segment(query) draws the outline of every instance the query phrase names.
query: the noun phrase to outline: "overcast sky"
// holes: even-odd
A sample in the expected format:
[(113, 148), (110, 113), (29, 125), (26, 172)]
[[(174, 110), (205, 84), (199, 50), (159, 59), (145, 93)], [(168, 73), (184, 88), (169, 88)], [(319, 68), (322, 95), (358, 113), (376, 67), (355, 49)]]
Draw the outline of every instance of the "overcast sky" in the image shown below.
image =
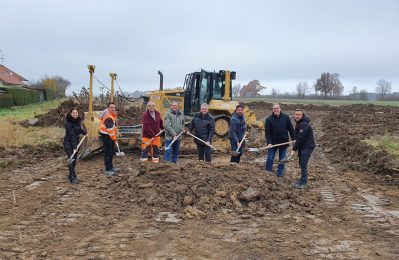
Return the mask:
[[(158, 70), (163, 71), (165, 88), (182, 86), (185, 74), (202, 69), (211, 70), (233, 70), (237, 72), (236, 83), (245, 84), (257, 78), (269, 93), (273, 87), (282, 93), (295, 91), (296, 84), (300, 81), (306, 81), (311, 85), (324, 72), (339, 73), (347, 94), (354, 86), (374, 92), (376, 83), (380, 78), (392, 82), (393, 91), (399, 91), (399, 1), (395, 0), (296, 0), (255, 1), (247, 0), (226, 1), (210, 0), (191, 1), (187, 0), (144, 0), (138, 1), (106, 0), (38, 0), (32, 1), (10, 0), (0, 0), (1, 31), (0, 36), (0, 48), (4, 57), (3, 64), (31, 81), (39, 80), (43, 75), (59, 75), (72, 82), (69, 93), (89, 84), (88, 64), (96, 65), (95, 76), (106, 85), (110, 85), (109, 72), (118, 73), (118, 81), (124, 91), (151, 90), (158, 88), (159, 84)], [(96, 90), (101, 86), (96, 82)]]

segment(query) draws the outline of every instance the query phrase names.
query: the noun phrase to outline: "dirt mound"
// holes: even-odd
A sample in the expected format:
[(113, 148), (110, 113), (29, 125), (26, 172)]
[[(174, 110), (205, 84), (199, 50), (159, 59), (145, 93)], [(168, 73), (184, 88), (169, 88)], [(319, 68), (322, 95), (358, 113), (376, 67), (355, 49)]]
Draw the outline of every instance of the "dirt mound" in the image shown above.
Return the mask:
[(4, 168), (4, 169), (16, 167), (25, 166), (36, 164), (39, 162), (45, 161), (51, 158), (57, 158), (65, 154), (63, 150), (62, 144), (56, 143), (48, 143), (43, 145), (31, 146), (24, 146), (20, 148), (5, 148), (0, 147), (0, 168)]
[[(70, 111), (73, 107), (78, 108), (79, 115), (83, 120), (84, 116), (84, 112), (88, 111), (88, 104), (79, 104), (75, 102), (71, 99), (69, 99), (61, 103), (57, 108), (49, 110), (46, 114), (35, 116), (38, 120), (34, 125), (29, 124), (29, 120), (22, 121), (21, 124), (26, 127), (31, 126), (37, 126), (46, 127), (51, 126), (64, 127), (65, 121), (65, 117)], [(118, 112), (118, 120), (121, 125), (136, 125), (140, 124), (142, 115), (145, 110), (145, 106), (134, 106), (124, 110)], [(93, 111), (101, 111), (105, 108), (95, 106)]]
[[(288, 111), (293, 111), (299, 108), (305, 110), (305, 112), (309, 110), (310, 111), (330, 111), (335, 109), (335, 107), (334, 106), (326, 105), (304, 104), (296, 104), (280, 103), (282, 110), (285, 111), (290, 110)], [(272, 110), (273, 103), (262, 101), (255, 101), (253, 102), (245, 102), (244, 104), (250, 108), (251, 110), (260, 109), (265, 109), (271, 112)]]
[(251, 165), (232, 165), (225, 163), (200, 164), (195, 161), (188, 161), (180, 165), (176, 165), (168, 163), (152, 164), (145, 164), (131, 169), (133, 174), (114, 177), (107, 186), (106, 196), (121, 201), (137, 203), (149, 217), (153, 217), (154, 212), (171, 212), (178, 213), (183, 218), (212, 218), (215, 214), (235, 212), (243, 217), (262, 216), (269, 212), (278, 213), (297, 209), (302, 207), (310, 211), (317, 203), (320, 198), (311, 192), (304, 196), (300, 191), (292, 189), (288, 180), (284, 179), (278, 179), (274, 176), (260, 171), (259, 166)]
[(330, 155), (331, 160), (337, 163), (342, 163), (356, 170), (374, 171), (382, 173), (393, 173), (392, 168), (398, 168), (398, 159), (384, 151), (374, 149), (363, 141), (374, 136), (394, 135), (398, 135), (399, 115), (399, 108), (386, 106), (377, 106), (369, 104), (367, 105), (353, 105), (340, 107), (330, 113), (327, 117), (323, 118), (322, 125), (322, 130), (324, 134), (320, 140), (320, 143), (325, 151)]
[(119, 111), (118, 117), (120, 126), (121, 125), (137, 125), (141, 124), (141, 119), (143, 114), (145, 110), (145, 106), (134, 106), (129, 108), (124, 111)]

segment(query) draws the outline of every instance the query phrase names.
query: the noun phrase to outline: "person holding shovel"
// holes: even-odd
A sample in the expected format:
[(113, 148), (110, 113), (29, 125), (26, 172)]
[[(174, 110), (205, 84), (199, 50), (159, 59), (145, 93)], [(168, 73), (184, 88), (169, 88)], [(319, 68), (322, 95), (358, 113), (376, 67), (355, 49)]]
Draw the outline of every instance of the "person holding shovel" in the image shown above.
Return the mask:
[(140, 161), (144, 162), (148, 161), (149, 152), (152, 158), (152, 162), (157, 163), (159, 162), (160, 148), (161, 142), (160, 133), (162, 133), (164, 128), (162, 118), (160, 113), (155, 110), (155, 103), (151, 101), (147, 103), (147, 109), (144, 113), (142, 117), (142, 143), (141, 147), (142, 149), (141, 154)]
[(215, 127), (215, 121), (214, 117), (209, 114), (208, 104), (204, 103), (201, 106), (201, 111), (195, 114), (191, 122), (188, 130), (186, 134), (190, 135), (193, 130), (195, 131), (195, 135), (199, 140), (195, 140), (197, 146), (198, 158), (201, 161), (211, 162), (211, 145)]
[[(294, 129), (289, 117), (285, 114), (281, 112), (280, 104), (276, 103), (277, 104), (273, 104), (273, 110), (271, 115), (266, 118), (265, 127), (265, 135), (267, 143), (267, 147), (269, 147), (266, 162), (266, 166), (265, 164), (266, 171), (273, 172), (273, 165), (276, 152), (279, 151), (279, 161), (283, 161), (287, 154), (287, 148), (290, 144), (280, 145), (282, 146), (271, 147), (273, 145), (285, 143), (289, 141), (288, 133), (293, 141), (295, 138), (295, 134)], [(284, 176), (284, 163), (279, 163), (276, 174), (279, 178)]]
[(245, 137), (248, 133), (245, 131), (247, 130), (244, 115), (244, 107), (241, 105), (237, 105), (235, 111), (232, 115), (230, 119), (229, 138), (231, 145), (231, 149), (232, 153), (231, 157), (230, 162), (239, 163), (240, 163), (240, 158), (242, 155), (243, 148), (245, 147)]
[(75, 168), (77, 156), (78, 153), (74, 151), (76, 151), (78, 147), (79, 139), (80, 134), (86, 135), (88, 133), (81, 127), (81, 119), (79, 116), (77, 108), (72, 108), (66, 116), (65, 128), (66, 130), (63, 143), (64, 149), (69, 159), (72, 160), (68, 163), (68, 167), (69, 173), (68, 178), (70, 183), (77, 184), (79, 181), (76, 175)]
[[(178, 157), (179, 153), (180, 143), (182, 139), (182, 134), (181, 134), (184, 130), (184, 117), (183, 113), (179, 110), (179, 106), (178, 102), (172, 102), (171, 107), (165, 114), (164, 122), (165, 132), (165, 148), (166, 146), (164, 157), (165, 161), (171, 162), (176, 164)], [(172, 153), (172, 158), (170, 157)]]
[(291, 153), (292, 156), (298, 150), (299, 163), (301, 170), (301, 178), (297, 181), (293, 183), (292, 182), (292, 186), (296, 188), (301, 189), (305, 188), (307, 184), (308, 176), (307, 166), (311, 155), (316, 145), (315, 143), (314, 136), (312, 128), (310, 124), (310, 119), (304, 114), (304, 110), (300, 109), (296, 109), (294, 116), (294, 119), (296, 123), (295, 128), (296, 137), (296, 141), (293, 146)]
[(105, 174), (108, 176), (112, 176), (119, 172), (119, 169), (113, 166), (113, 156), (115, 152), (114, 146), (117, 141), (117, 132), (116, 123), (117, 117), (116, 106), (114, 102), (109, 102), (107, 108), (106, 114), (105, 112), (100, 119), (100, 125), (99, 130), (100, 134), (103, 144), (104, 150), (104, 154)]

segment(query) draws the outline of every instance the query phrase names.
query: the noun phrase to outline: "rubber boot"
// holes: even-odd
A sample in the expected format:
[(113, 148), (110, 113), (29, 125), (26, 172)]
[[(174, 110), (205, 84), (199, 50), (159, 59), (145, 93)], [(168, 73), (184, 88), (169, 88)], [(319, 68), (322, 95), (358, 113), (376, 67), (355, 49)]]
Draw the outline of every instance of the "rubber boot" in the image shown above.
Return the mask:
[(68, 179), (71, 184), (73, 179), (74, 173), (74, 165), (72, 164), (70, 165), (68, 165), (69, 174), (68, 175)]
[(71, 179), (70, 177), (70, 182), (74, 184), (76, 184), (80, 181), (77, 178), (75, 170), (76, 161), (74, 161), (70, 166), (70, 173)]

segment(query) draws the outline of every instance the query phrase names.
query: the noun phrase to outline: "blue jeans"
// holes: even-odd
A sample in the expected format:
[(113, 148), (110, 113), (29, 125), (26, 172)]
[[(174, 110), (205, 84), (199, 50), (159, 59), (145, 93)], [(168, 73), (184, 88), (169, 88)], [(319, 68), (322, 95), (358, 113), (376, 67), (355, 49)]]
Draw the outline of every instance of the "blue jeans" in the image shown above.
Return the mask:
[[(286, 157), (287, 153), (287, 148), (285, 147), (281, 148), (272, 148), (268, 149), (268, 152), (266, 162), (266, 170), (271, 172), (273, 169), (273, 164), (276, 152), (279, 150), (279, 159), (280, 161), (284, 159)], [(279, 163), (278, 166), (276, 175), (280, 177), (282, 177), (284, 174), (284, 170), (285, 164), (283, 163)]]
[(307, 168), (308, 162), (313, 151), (313, 149), (301, 149), (303, 150), (298, 150), (299, 163), (301, 170), (301, 177), (299, 181), (299, 182), (303, 184), (307, 184), (308, 177), (308, 173)]
[[(178, 158), (180, 145), (180, 140), (176, 140), (172, 145), (170, 149), (166, 150), (164, 156), (164, 160), (167, 161), (171, 162), (176, 163)], [(173, 139), (171, 140), (165, 140), (165, 147), (167, 147), (172, 143)], [(170, 157), (172, 152), (172, 160)]]

